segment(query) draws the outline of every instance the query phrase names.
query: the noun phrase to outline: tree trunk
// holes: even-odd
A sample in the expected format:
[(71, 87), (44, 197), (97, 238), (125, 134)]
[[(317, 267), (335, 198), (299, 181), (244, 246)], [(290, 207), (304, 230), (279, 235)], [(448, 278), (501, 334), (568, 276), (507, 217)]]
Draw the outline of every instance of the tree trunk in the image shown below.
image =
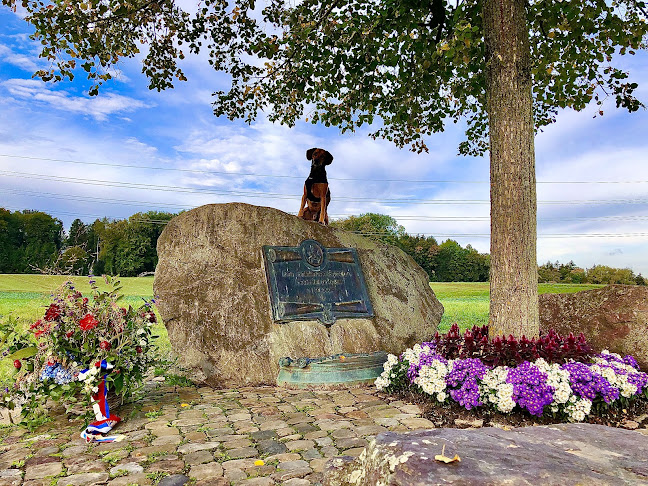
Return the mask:
[(490, 139), (491, 257), (490, 280), (490, 312), (489, 317), (490, 335), (538, 336), (539, 330), (536, 242), (536, 199), (534, 133), (529, 37), (525, 11), (525, 0), (484, 0), (482, 9), (486, 50), (486, 86)]

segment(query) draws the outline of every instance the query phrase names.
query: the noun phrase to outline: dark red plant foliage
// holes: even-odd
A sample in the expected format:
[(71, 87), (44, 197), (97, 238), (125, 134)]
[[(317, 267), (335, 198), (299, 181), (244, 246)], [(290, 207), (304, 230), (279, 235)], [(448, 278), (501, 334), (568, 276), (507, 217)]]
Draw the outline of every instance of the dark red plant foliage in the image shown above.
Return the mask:
[(561, 336), (553, 330), (536, 338), (529, 339), (523, 335), (519, 340), (512, 336), (497, 336), (491, 340), (488, 334), (488, 326), (475, 326), (461, 335), (458, 325), (454, 323), (447, 334), (441, 335), (437, 332), (432, 340), (436, 345), (437, 352), (447, 359), (458, 359), (477, 358), (489, 366), (515, 366), (524, 361), (534, 361), (539, 358), (543, 358), (549, 363), (564, 363), (570, 360), (581, 362), (588, 361), (592, 356), (593, 350), (587, 343), (582, 332), (577, 338), (571, 333), (567, 336)]
[(57, 319), (61, 316), (61, 311), (60, 307), (56, 304), (52, 303), (48, 308), (46, 312), (44, 317), (46, 321), (53, 321)]

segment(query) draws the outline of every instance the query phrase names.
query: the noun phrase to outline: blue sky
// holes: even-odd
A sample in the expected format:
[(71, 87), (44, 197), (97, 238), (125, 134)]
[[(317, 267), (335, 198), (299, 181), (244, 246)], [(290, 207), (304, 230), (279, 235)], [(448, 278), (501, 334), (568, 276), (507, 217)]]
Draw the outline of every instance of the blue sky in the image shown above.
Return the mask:
[[(460, 125), (450, 125), (445, 132), (428, 138), (430, 153), (419, 155), (370, 138), (365, 130), (343, 135), (336, 129), (299, 123), (293, 129), (260, 120), (251, 126), (214, 117), (211, 110), (212, 92), (228, 86), (228, 78), (210, 69), (204, 57), (192, 57), (182, 64), (189, 81), (163, 93), (149, 91), (136, 59), (123, 63), (119, 77), (105, 86), (98, 97), (87, 97), (88, 83), (79, 76), (71, 83), (46, 84), (30, 77), (44, 62), (38, 59), (38, 45), (28, 39), (30, 26), (4, 7), (0, 11), (0, 205), (10, 210), (40, 209), (61, 219), (67, 229), (76, 216), (89, 223), (98, 217), (125, 218), (138, 211), (157, 210), (175, 212), (204, 204), (240, 201), (296, 213), (309, 166), (304, 153), (313, 146), (331, 151), (335, 162), (327, 169), (333, 198), (329, 211), (333, 218), (375, 212), (392, 215), (409, 233), (432, 235), (440, 241), (451, 238), (485, 252), (489, 251), (488, 158), (458, 157), (457, 148), (464, 135)], [(598, 264), (629, 268), (648, 277), (648, 113), (643, 109), (633, 115), (616, 109), (613, 100), (605, 104), (605, 116), (594, 118), (594, 106), (582, 112), (561, 111), (556, 122), (535, 138), (538, 187), (538, 261), (573, 261), (582, 268)], [(648, 55), (623, 58), (639, 85), (638, 96), (648, 104)]]

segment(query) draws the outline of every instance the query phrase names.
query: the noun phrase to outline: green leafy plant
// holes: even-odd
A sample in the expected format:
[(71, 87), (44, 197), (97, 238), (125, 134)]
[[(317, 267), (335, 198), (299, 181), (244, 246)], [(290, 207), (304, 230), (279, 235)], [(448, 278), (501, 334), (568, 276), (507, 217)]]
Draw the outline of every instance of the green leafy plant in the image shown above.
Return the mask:
[(6, 359), (13, 359), (16, 371), (13, 384), (5, 389), (3, 404), (10, 408), (21, 405), (24, 418), (31, 419), (38, 414), (47, 399), (61, 401), (69, 411), (89, 414), (91, 397), (98, 392), (99, 384), (104, 380), (108, 389), (123, 401), (139, 389), (148, 370), (157, 363), (156, 349), (152, 342), (152, 324), (156, 321), (151, 302), (146, 301), (138, 308), (119, 306), (121, 284), (118, 279), (105, 276), (108, 290), (100, 290), (94, 279), (89, 279), (93, 295), (86, 297), (67, 281), (52, 294), (52, 300), (43, 317), (29, 327), (27, 334), (11, 335), (5, 327), (1, 328)]

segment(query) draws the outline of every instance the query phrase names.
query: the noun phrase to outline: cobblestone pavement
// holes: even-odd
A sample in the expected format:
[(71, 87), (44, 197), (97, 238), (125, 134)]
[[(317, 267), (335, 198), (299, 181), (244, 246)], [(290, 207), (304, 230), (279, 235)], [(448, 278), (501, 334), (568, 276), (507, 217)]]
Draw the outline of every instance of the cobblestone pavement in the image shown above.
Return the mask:
[(112, 432), (127, 436), (124, 441), (104, 444), (87, 444), (78, 436), (84, 424), (78, 420), (71, 423), (63, 414), (33, 432), (14, 426), (0, 430), (0, 485), (51, 486), (108, 484), (113, 485), (196, 485), (263, 485), (282, 484), (290, 486), (320, 484), (325, 461), (337, 455), (357, 456), (374, 436), (386, 430), (402, 431), (434, 427), (431, 422), (421, 417), (418, 406), (388, 397), (369, 387), (330, 391), (291, 390), (269, 386), (219, 390), (208, 388), (178, 388), (161, 386), (148, 392), (147, 397), (135, 404), (121, 407), (117, 412), (124, 420)]

